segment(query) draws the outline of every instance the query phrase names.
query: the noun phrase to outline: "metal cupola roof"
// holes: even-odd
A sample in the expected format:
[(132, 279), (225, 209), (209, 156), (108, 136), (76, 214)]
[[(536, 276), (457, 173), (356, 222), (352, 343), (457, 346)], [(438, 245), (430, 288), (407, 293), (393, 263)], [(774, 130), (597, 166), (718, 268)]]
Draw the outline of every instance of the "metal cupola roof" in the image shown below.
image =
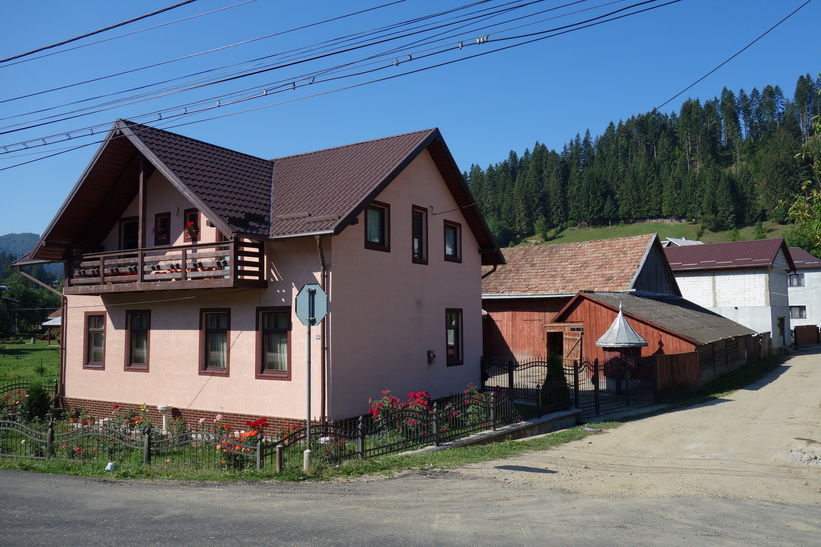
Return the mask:
[(647, 341), (636, 332), (624, 317), (622, 310), (622, 305), (620, 301), (618, 315), (607, 331), (595, 342), (598, 347), (613, 348), (621, 348), (642, 347), (648, 345)]

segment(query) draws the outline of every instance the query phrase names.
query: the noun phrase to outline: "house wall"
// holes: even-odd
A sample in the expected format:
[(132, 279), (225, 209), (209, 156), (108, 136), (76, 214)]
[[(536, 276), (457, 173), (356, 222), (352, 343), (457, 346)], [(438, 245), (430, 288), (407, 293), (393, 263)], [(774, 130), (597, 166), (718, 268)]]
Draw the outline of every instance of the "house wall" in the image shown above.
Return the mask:
[[(180, 245), (189, 243), (184, 238), (184, 216), (185, 210), (195, 208), (191, 202), (171, 184), (167, 180), (160, 171), (155, 171), (147, 181), (145, 185), (146, 200), (144, 226), (144, 239), (146, 247), (154, 247), (153, 227), (156, 214), (170, 213), (170, 245)], [(200, 215), (200, 229), (197, 240), (200, 244), (217, 241), (217, 229), (208, 225), (208, 219)], [(119, 223), (116, 223), (104, 240), (104, 251), (119, 250)], [(122, 218), (137, 217), (139, 212), (139, 198), (135, 198), (123, 213)]]
[[(580, 299), (576, 305), (564, 315), (566, 323), (582, 323), (584, 327), (584, 336), (582, 344), (582, 351), (583, 359), (591, 361), (597, 358), (603, 363), (605, 356), (603, 348), (597, 347), (596, 342), (607, 330), (616, 318), (618, 312), (586, 299)], [(632, 317), (625, 316), (630, 324), (638, 334), (648, 342), (647, 346), (641, 348), (640, 357), (648, 357), (656, 353), (669, 354), (677, 354), (690, 352), (697, 349), (695, 344), (659, 329), (651, 324)]]
[[(676, 272), (676, 279), (684, 298), (702, 306), (758, 332), (771, 332), (773, 347), (779, 347), (789, 344), (790, 318), (787, 285), (787, 263), (783, 253), (779, 253), (771, 268), (756, 270), (711, 272), (690, 274), (685, 272)], [(779, 335), (779, 319), (783, 319), (784, 327), (784, 335)]]
[[(119, 293), (102, 296), (68, 296), (67, 328), (66, 397), (70, 398), (155, 407), (160, 404), (170, 404), (176, 408), (197, 409), (214, 413), (234, 413), (247, 415), (274, 416), (304, 420), (306, 413), (306, 334), (292, 310), (291, 362), (292, 372), (289, 380), (256, 379), (256, 316), (258, 307), (279, 306), (291, 307), (297, 292), (304, 284), (317, 282), (320, 267), (314, 238), (302, 238), (279, 242), (269, 242), (266, 249), (268, 289), (232, 289), (151, 293)], [(200, 311), (205, 308), (226, 308), (230, 310), (230, 344), (229, 373), (226, 377), (199, 375), (200, 343)], [(150, 219), (146, 242), (149, 247), (154, 243), (150, 233), (155, 212), (171, 212), (172, 240), (182, 245), (183, 211), (193, 206), (163, 178), (155, 174), (149, 184), (149, 197), (146, 209)], [(127, 310), (147, 310), (151, 312), (149, 372), (125, 370), (126, 332), (126, 314)], [(85, 312), (106, 311), (105, 366), (102, 370), (83, 368)], [(312, 379), (314, 398), (314, 420), (320, 416), (319, 395), (321, 378), (316, 363)], [(216, 239), (216, 228), (207, 227), (203, 216), (199, 241)], [(318, 364), (322, 341), (314, 339), (312, 343), (312, 357)], [(106, 244), (116, 245), (119, 237), (115, 228)], [(122, 216), (136, 215), (135, 203)]]
[[(403, 400), (409, 391), (429, 391), (434, 398), (462, 391), (468, 383), (479, 384), (481, 348), (481, 264), (477, 243), (427, 151), (422, 153), (375, 199), (390, 205), (390, 253), (364, 249), (364, 213), (338, 236), (324, 235), (321, 240), (328, 273), (329, 313), (325, 320), (328, 350), (328, 418), (335, 421), (367, 412), (369, 397), (379, 398), (383, 389), (390, 389)], [(303, 284), (320, 282), (320, 256), (315, 236), (267, 242), (267, 289), (232, 289), (126, 293), (68, 297), (67, 325), (66, 398), (155, 407), (160, 404), (197, 411), (194, 415), (230, 413), (305, 420), (306, 411), (307, 328), (301, 324), (291, 308), (291, 374), (289, 379), (260, 379), (256, 377), (256, 325), (257, 307), (290, 306)], [(228, 376), (200, 375), (200, 312), (208, 307), (230, 309), (230, 354)], [(157, 174), (148, 182), (146, 245), (154, 243), (150, 234), (154, 212), (172, 212), (172, 239), (178, 229), (177, 243), (182, 243), (182, 212), (191, 205)], [(150, 352), (148, 373), (125, 369), (127, 310), (151, 310)], [(86, 312), (105, 311), (105, 369), (83, 369)], [(449, 367), (446, 362), (445, 311), (451, 308), (463, 310), (463, 365)], [(411, 262), (411, 218), (412, 204), (428, 209), (428, 265)], [(322, 325), (311, 328), (312, 420), (321, 417)], [(444, 220), (461, 223), (462, 261), (458, 263), (444, 261)], [(216, 232), (203, 226), (200, 240), (214, 239)], [(117, 246), (119, 234), (114, 230), (105, 244)], [(427, 350), (436, 352), (435, 362), (428, 365)], [(123, 216), (136, 215), (135, 203)]]
[(804, 286), (796, 287), (788, 287), (789, 306), (806, 306), (806, 318), (790, 318), (791, 326), (816, 325), (821, 325), (821, 270), (798, 270), (798, 273), (804, 274)]
[[(477, 243), (428, 153), (423, 151), (375, 200), (390, 205), (390, 252), (365, 249), (364, 215), (334, 239), (330, 271), (331, 302), (329, 340), (331, 349), (329, 415), (334, 418), (342, 418), (367, 412), (369, 397), (378, 398), (385, 388), (404, 400), (409, 391), (427, 390), (433, 398), (461, 392), (468, 383), (479, 384), (482, 346), (481, 316), (481, 262)], [(447, 367), (445, 315), (448, 308), (462, 309), (464, 365)], [(411, 261), (411, 220), (412, 204), (428, 209), (428, 264), (417, 264)], [(444, 220), (461, 223), (462, 261), (458, 263), (444, 261)], [(436, 352), (435, 362), (428, 365), (427, 350)]]
[(545, 325), (551, 322), (556, 313), (561, 310), (571, 297), (563, 297), (522, 299), (484, 299), (482, 303), (483, 309), (487, 314), (484, 318), (484, 340), (483, 354), (486, 358), (515, 359), (520, 362), (536, 359), (543, 359), (546, 355), (546, 338)]

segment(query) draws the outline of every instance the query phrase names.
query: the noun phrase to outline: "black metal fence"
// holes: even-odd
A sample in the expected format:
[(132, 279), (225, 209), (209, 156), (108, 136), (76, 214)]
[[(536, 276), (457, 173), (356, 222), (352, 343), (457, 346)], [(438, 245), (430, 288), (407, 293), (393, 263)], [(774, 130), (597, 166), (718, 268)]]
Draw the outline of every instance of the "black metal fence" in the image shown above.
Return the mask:
[[(490, 359), (482, 360), (483, 390), (506, 390), (512, 399), (525, 408), (533, 408), (535, 414), (545, 411), (549, 412), (572, 407), (582, 410), (582, 417), (589, 418), (631, 406), (655, 402), (655, 364), (653, 359), (612, 359), (602, 366), (597, 359), (593, 361), (574, 362), (563, 366), (564, 378), (550, 378), (547, 373), (548, 365), (546, 361), (531, 361), (520, 363), (512, 359)], [(537, 410), (537, 402), (543, 403)]]
[[(392, 408), (376, 416), (368, 415), (334, 424), (312, 425), (310, 446), (304, 426), (286, 434), (252, 436), (250, 441), (246, 431), (188, 431), (161, 432), (151, 427), (134, 428), (134, 421), (110, 422), (85, 425), (51, 419), (47, 422), (23, 423), (11, 414), (0, 420), (0, 456), (51, 459), (107, 465), (148, 465), (154, 468), (221, 468), (233, 470), (273, 467), (278, 471), (302, 467), (304, 450), (311, 448), (313, 461), (334, 464), (348, 459), (373, 457), (451, 441), (478, 431), (489, 430), (551, 411), (556, 406), (549, 403), (548, 391), (537, 384), (533, 393), (500, 388), (484, 392), (469, 388), (462, 394), (434, 402), (429, 408)], [(564, 392), (564, 408), (569, 406)]]

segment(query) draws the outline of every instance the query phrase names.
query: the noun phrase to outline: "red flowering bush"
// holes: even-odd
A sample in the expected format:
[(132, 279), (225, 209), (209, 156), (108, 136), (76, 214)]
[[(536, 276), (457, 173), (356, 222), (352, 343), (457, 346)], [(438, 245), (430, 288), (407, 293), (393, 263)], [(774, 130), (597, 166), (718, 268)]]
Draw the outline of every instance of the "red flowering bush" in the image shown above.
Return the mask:
[(242, 470), (250, 460), (250, 456), (256, 453), (258, 442), (264, 440), (264, 430), (267, 425), (267, 418), (263, 417), (253, 421), (246, 421), (246, 430), (236, 431), (232, 434), (228, 434), (227, 427), (220, 423), (217, 427), (217, 433), (224, 431), (225, 437), (216, 442), (216, 450), (221, 453), (221, 458), (218, 464), (221, 468), (236, 470)]
[(386, 430), (395, 430), (405, 438), (409, 438), (429, 434), (431, 402), (427, 391), (409, 392), (407, 402), (403, 403), (388, 390), (383, 390), (381, 399), (369, 399), (370, 407), (368, 411), (379, 428)]

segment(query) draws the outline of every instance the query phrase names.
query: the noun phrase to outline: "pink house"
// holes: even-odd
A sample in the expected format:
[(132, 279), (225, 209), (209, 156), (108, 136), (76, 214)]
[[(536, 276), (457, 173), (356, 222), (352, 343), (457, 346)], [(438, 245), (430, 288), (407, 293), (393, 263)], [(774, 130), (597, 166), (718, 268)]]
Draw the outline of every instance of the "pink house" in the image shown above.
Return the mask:
[(479, 363), (482, 350), (481, 267), (504, 261), (438, 129), (433, 129), (273, 160), (261, 159), (168, 132), (118, 120), (35, 248), (17, 263), (65, 262), (64, 347), (61, 381), (66, 404), (105, 413), (112, 404), (170, 406), (188, 421), (221, 413), (229, 419), (265, 416), (278, 422), (305, 420), (308, 330), (296, 318), (293, 299), (304, 284), (318, 283), (328, 295), (328, 315), (311, 333), (313, 420), (336, 420), (364, 413), (368, 400), (387, 388), (398, 394), (427, 389), (433, 397), (447, 396), (480, 381)]

